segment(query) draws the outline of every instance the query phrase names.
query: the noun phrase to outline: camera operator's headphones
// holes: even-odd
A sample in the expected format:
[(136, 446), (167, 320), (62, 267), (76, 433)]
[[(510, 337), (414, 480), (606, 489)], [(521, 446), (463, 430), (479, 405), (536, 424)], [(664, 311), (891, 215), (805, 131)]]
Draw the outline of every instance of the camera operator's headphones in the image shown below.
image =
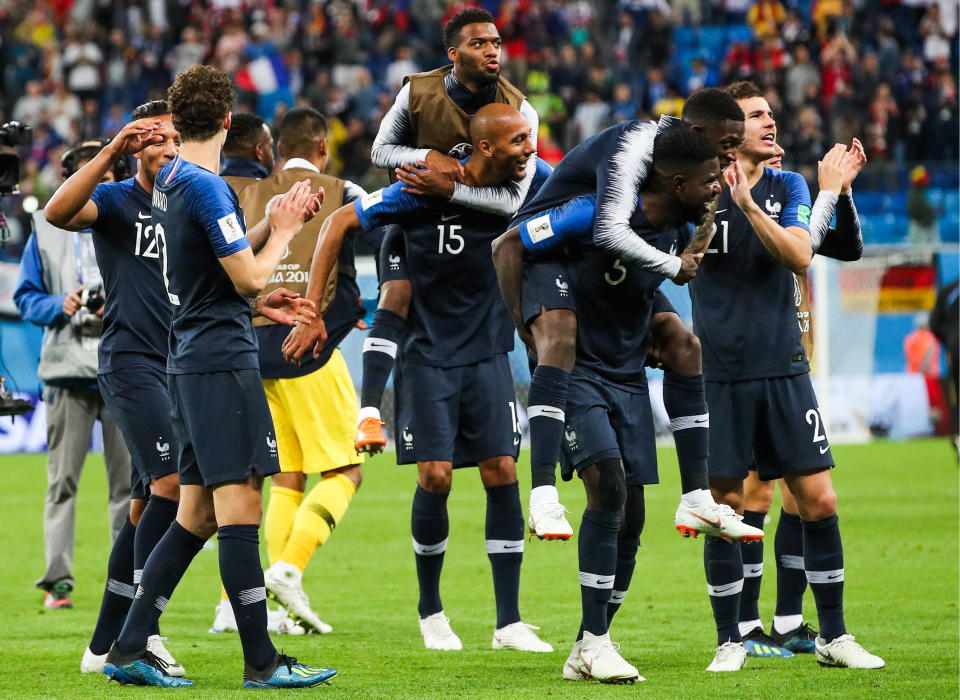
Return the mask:
[[(92, 160), (110, 141), (106, 139), (94, 139), (81, 142), (63, 154), (61, 158), (62, 177), (68, 178), (78, 170), (81, 164)], [(129, 161), (126, 156), (121, 156), (114, 161), (111, 167), (117, 182), (132, 177), (133, 173)]]

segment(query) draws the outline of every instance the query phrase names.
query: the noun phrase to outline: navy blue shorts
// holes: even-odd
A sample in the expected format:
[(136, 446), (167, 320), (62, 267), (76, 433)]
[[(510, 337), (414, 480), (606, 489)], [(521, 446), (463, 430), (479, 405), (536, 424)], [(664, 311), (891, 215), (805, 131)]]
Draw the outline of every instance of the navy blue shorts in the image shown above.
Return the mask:
[(171, 416), (171, 405), (166, 373), (161, 369), (147, 365), (137, 365), (117, 369), (97, 376), (104, 402), (119, 427), (131, 457), (132, 472), (131, 479), (131, 498), (145, 499), (149, 494), (150, 482), (177, 471), (177, 450)]
[(399, 280), (409, 280), (406, 261), (406, 251), (403, 231), (398, 225), (390, 225), (386, 229), (379, 252), (378, 267), (379, 283), (383, 284), (387, 282)]
[(500, 354), (474, 364), (450, 368), (441, 368), (399, 361), (395, 367), (394, 383), (396, 400), (395, 419), (395, 438), (398, 464), (432, 461), (452, 462), (456, 466), (473, 466), (486, 459), (503, 456), (518, 457), (521, 436), (509, 359), (506, 354)]
[(658, 288), (654, 293), (652, 304), (652, 314), (665, 313), (673, 313), (679, 315), (667, 296)]
[(730, 382), (705, 381), (705, 393), (711, 421), (709, 443), (709, 475), (716, 478), (744, 479), (750, 470), (756, 470), (761, 480), (776, 479), (788, 474), (835, 466), (809, 373), (794, 376)]
[(521, 313), (524, 324), (528, 326), (545, 310), (564, 309), (576, 312), (572, 291), (569, 287), (565, 264), (559, 256), (535, 257), (525, 256), (521, 304)]
[(279, 472), (277, 441), (259, 370), (249, 369), (197, 374), (170, 374), (168, 380), (173, 408), (173, 425), (180, 448), (178, 458), (181, 484), (211, 487), (228, 482), (245, 480), (252, 474), (267, 476)]
[(648, 392), (629, 391), (575, 369), (571, 375), (565, 415), (565, 429), (561, 457), (561, 475), (568, 481), (576, 470), (578, 474), (585, 468), (605, 459), (619, 459), (623, 464), (628, 485), (645, 485), (659, 483), (657, 464), (654, 423)]

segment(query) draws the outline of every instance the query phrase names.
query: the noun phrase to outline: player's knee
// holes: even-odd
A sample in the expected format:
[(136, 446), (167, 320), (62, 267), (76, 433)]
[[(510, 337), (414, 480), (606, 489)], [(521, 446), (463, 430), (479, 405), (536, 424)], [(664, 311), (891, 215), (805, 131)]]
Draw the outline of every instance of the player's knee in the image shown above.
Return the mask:
[(743, 505), (743, 500), (742, 481), (737, 480), (719, 479), (710, 479), (710, 485), (712, 494), (716, 503), (728, 505), (736, 511), (740, 511)]
[(645, 524), (645, 502), (643, 486), (627, 485), (623, 520), (618, 537), (618, 541), (626, 543), (634, 543), (638, 542)]
[(393, 280), (383, 284), (381, 288), (381, 295), (378, 307), (390, 311), (406, 318), (412, 297), (412, 287), (409, 281), (403, 280)]
[(272, 485), (302, 492), (305, 490), (306, 480), (306, 475), (301, 472), (281, 472), (271, 476)]
[(429, 492), (434, 493), (446, 493), (451, 490), (452, 482), (452, 474), (450, 468), (444, 463), (424, 463), (420, 465), (419, 482), (420, 487)]
[(144, 499), (138, 498), (134, 498), (130, 500), (129, 519), (134, 526), (138, 525), (148, 502)]
[(607, 512), (622, 511), (625, 503), (627, 490), (624, 471), (622, 465), (618, 459), (609, 459), (598, 462), (594, 467), (596, 473), (591, 496), (591, 507)]
[(745, 509), (758, 512), (768, 513), (772, 505), (773, 497), (773, 481), (758, 481), (757, 484), (746, 493), (743, 500)]
[(179, 495), (180, 491), (179, 484), (179, 475), (176, 473), (172, 473), (151, 481), (150, 486), (150, 494), (175, 501), (179, 500)]
[(675, 373), (687, 376), (695, 375), (701, 373), (701, 360), (702, 352), (699, 338), (687, 329), (675, 314), (670, 314), (673, 320), (663, 326), (665, 330), (663, 339), (659, 340), (661, 348), (661, 357), (665, 366)]
[(833, 516), (837, 510), (837, 497), (833, 488), (826, 488), (812, 497), (805, 500), (801, 507), (802, 516), (805, 520), (812, 521), (821, 520)]
[(357, 464), (353, 464), (333, 471), (340, 474), (341, 474), (350, 480), (356, 489), (359, 489), (363, 481), (363, 475), (361, 465)]
[(485, 487), (492, 487), (505, 485), (513, 483), (517, 481), (516, 468), (516, 462), (512, 456), (502, 456), (486, 460), (480, 464), (481, 478)]
[(531, 329), (533, 333), (540, 363), (552, 366), (563, 367), (572, 366), (575, 360), (576, 346), (577, 320), (576, 314), (571, 311), (563, 309), (543, 310), (534, 323)]

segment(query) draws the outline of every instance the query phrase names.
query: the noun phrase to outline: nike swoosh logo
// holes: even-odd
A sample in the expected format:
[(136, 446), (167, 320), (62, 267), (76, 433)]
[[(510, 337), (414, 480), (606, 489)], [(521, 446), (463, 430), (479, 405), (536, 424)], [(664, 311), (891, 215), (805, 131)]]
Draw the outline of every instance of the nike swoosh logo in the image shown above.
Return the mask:
[(385, 347), (390, 348), (388, 347), (392, 347), (392, 344), (384, 343), (378, 343), (374, 341), (370, 343), (370, 346), (376, 348)]
[(820, 452), (821, 455), (826, 453), (829, 449), (829, 445), (825, 446), (822, 446), (819, 448)]
[(762, 570), (762, 568), (753, 568), (755, 569), (751, 569), (751, 573), (755, 573), (753, 574), (760, 573)]
[(597, 580), (596, 583), (598, 585), (605, 585), (610, 583), (615, 579), (610, 579), (605, 581)]
[(694, 423), (697, 424), (702, 424), (708, 422), (708, 419), (702, 419), (700, 420), (694, 420)]
[(559, 415), (563, 413), (561, 410), (553, 408), (545, 408), (541, 409), (541, 413), (546, 414), (555, 415)]
[(722, 593), (733, 589), (736, 585), (735, 584), (722, 589), (717, 589), (713, 591), (716, 594)]
[(436, 547), (432, 548), (428, 548), (430, 549), (424, 548), (422, 551), (423, 554), (427, 554), (435, 552), (443, 548), (441, 547)]
[(441, 214), (441, 218), (440, 216), (441, 221), (446, 221), (454, 219), (459, 217), (461, 215), (450, 215), (446, 216)]
[(718, 210), (714, 213), (716, 214), (719, 214), (724, 212), (728, 210), (726, 209), (722, 209), (724, 210)]
[(147, 214), (148, 215), (144, 215), (143, 212), (138, 212), (138, 218), (141, 219), (150, 219), (152, 216), (152, 212)]
[(521, 547), (523, 545), (504, 545), (503, 548), (506, 549), (513, 549)]
[(691, 511), (688, 511), (689, 514), (704, 522), (712, 527), (719, 529), (721, 525), (721, 521), (718, 517), (716, 521), (712, 521), (697, 514)]
[(842, 575), (843, 574), (839, 574), (837, 575), (831, 575), (827, 576), (828, 581), (829, 580), (833, 580), (841, 577)]

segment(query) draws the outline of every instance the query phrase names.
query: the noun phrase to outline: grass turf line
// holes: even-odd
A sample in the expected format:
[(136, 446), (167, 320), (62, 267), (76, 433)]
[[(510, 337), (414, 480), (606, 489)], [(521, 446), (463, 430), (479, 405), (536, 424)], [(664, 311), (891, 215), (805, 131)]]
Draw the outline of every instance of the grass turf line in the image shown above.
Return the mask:
[[(463, 652), (428, 652), (422, 648), (416, 621), (416, 581), (408, 527), (415, 471), (394, 466), (390, 454), (368, 461), (364, 483), (343, 522), (307, 570), (306, 587), (316, 610), (335, 630), (324, 637), (273, 637), (277, 647), (307, 663), (334, 666), (341, 672), (332, 686), (303, 691), (333, 697), (607, 697), (612, 693), (664, 698), (957, 697), (958, 680), (958, 469), (945, 440), (834, 447), (840, 468), (834, 472), (845, 548), (847, 625), (866, 647), (886, 658), (887, 668), (878, 672), (821, 669), (808, 654), (790, 660), (750, 659), (745, 670), (730, 674), (706, 674), (715, 636), (703, 578), (701, 540), (684, 540), (673, 530), (672, 517), (679, 495), (674, 451), (660, 450), (662, 485), (647, 488), (647, 519), (633, 584), (611, 631), (626, 658), (637, 666), (648, 682), (624, 688), (561, 681), (559, 674), (580, 618), (575, 543), (530, 541), (526, 547), (520, 605), (525, 621), (542, 626), (541, 635), (555, 646), (555, 654), (498, 653), (490, 648), (494, 617), (491, 576), (484, 550), (484, 495), (475, 470), (457, 471), (450, 501), (451, 532), (442, 587), (445, 609), (465, 647)], [(197, 686), (179, 690), (123, 687), (79, 673), (79, 662), (97, 613), (109, 548), (104, 475), (100, 456), (90, 456), (79, 486), (74, 610), (40, 611), (40, 592), (31, 586), (42, 570), (42, 509), (45, 479), (45, 455), (0, 457), (5, 478), (0, 538), (3, 565), (0, 592), (0, 698), (155, 697), (186, 693), (192, 698), (250, 697), (240, 687), (242, 668), (238, 636), (207, 634), (218, 597), (217, 558), (214, 551), (202, 551), (174, 595), (161, 623), (171, 649)], [(775, 589), (772, 543), (778, 508), (775, 502), (768, 534), (761, 612), (766, 626), (772, 617)], [(561, 485), (561, 497), (577, 526), (584, 503), (582, 487), (574, 483)], [(520, 466), (522, 499), (526, 503), (526, 454)], [(810, 593), (805, 604), (808, 620), (817, 623)]]

